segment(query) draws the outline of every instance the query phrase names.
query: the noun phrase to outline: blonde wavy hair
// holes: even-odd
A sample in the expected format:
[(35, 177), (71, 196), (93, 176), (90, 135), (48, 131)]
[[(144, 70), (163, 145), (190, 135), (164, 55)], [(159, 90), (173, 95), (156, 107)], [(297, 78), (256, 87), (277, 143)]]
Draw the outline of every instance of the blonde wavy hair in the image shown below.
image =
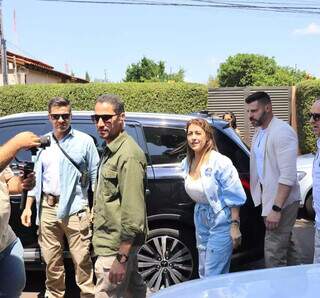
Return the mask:
[[(188, 121), (186, 127), (186, 133), (188, 133), (189, 126), (193, 124), (198, 126), (204, 130), (206, 137), (207, 141), (206, 143), (204, 152), (204, 156), (212, 150), (218, 151), (217, 148), (213, 133), (213, 128), (205, 119), (201, 118), (196, 118)], [(195, 155), (194, 151), (190, 148), (188, 144), (187, 145), (187, 160), (189, 165), (191, 164), (193, 159)]]

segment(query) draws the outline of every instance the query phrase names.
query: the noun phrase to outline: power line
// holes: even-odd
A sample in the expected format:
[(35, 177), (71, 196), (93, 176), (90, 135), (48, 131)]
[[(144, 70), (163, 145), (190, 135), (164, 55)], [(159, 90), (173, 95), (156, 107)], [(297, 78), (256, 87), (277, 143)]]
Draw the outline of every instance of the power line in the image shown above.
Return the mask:
[[(282, 2), (280, 6), (279, 3), (274, 2), (256, 1), (257, 4), (253, 4), (248, 1), (239, 1), (235, 2), (227, 1), (197, 0), (190, 0), (195, 3), (178, 2), (168, 2), (136, 0), (107, 1), (85, 0), (37, 0), (43, 2), (60, 2), (78, 4), (92, 4), (115, 5), (123, 5), (146, 6), (163, 6), (186, 7), (213, 8), (236, 9), (248, 10), (263, 11), (271, 12), (288, 13), (309, 14), (313, 14), (317, 15), (320, 14), (320, 6), (308, 6), (304, 3), (303, 5), (296, 3), (291, 3)], [(311, 3), (308, 5), (316, 5)], [(197, 3), (197, 2), (202, 2), (202, 4)]]

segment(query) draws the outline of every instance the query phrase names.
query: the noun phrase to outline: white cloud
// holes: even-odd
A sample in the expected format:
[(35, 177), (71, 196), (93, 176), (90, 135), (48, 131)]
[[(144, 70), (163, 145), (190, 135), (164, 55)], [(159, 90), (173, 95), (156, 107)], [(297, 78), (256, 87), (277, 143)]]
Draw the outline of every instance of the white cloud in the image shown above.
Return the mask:
[(299, 29), (295, 29), (293, 32), (293, 34), (298, 35), (320, 35), (320, 25), (318, 25), (315, 23), (310, 23), (307, 27)]

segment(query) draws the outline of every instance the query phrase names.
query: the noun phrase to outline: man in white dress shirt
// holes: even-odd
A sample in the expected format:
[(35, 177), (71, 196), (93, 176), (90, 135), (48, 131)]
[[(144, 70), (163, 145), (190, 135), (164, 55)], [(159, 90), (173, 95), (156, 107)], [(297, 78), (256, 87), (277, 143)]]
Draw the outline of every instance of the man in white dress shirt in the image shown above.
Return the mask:
[(315, 223), (315, 238), (314, 259), (314, 263), (320, 263), (320, 96), (314, 103), (311, 108), (310, 112), (310, 119), (309, 121), (312, 127), (314, 133), (317, 139), (317, 150), (313, 165), (313, 169), (312, 173), (313, 179), (313, 206), (316, 214)]
[(256, 92), (245, 99), (248, 106), (249, 119), (252, 125), (257, 128), (256, 132), (252, 140), (250, 162), (250, 187), (252, 196), (255, 206), (262, 205), (262, 214), (266, 227), (265, 242), (264, 246), (265, 264), (267, 268), (274, 267), (300, 264), (300, 255), (293, 232), (293, 228), (296, 218), (299, 206), (300, 196), (300, 191), (297, 176), (296, 162), (298, 147), (298, 142), (296, 132), (285, 122), (277, 118), (273, 114), (270, 96), (264, 92)]

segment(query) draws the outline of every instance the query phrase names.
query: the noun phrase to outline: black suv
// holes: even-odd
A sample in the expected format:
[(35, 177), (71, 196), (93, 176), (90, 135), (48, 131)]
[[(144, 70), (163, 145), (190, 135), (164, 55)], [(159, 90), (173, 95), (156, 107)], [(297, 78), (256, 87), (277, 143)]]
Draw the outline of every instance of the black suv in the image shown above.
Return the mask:
[[(254, 208), (249, 189), (249, 150), (234, 131), (228, 126), (226, 122), (218, 118), (212, 118), (202, 114), (192, 115), (158, 114), (144, 113), (126, 113), (126, 130), (136, 141), (145, 153), (147, 158), (148, 164), (147, 172), (148, 182), (146, 197), (149, 231), (147, 242), (141, 248), (138, 256), (139, 270), (151, 288), (158, 289), (197, 277), (197, 253), (194, 234), (193, 212), (194, 204), (185, 192), (182, 174), (179, 164), (186, 154), (186, 137), (185, 128), (187, 120), (197, 117), (203, 117), (215, 128), (214, 132), (218, 150), (230, 158), (238, 171), (247, 196), (246, 204), (241, 207), (241, 230), (243, 238), (241, 247), (233, 253), (232, 265), (246, 261), (253, 256), (261, 255), (262, 251), (264, 234), (264, 226), (260, 214), (260, 208)], [(45, 111), (12, 115), (0, 118), (0, 145), (20, 131), (32, 131), (39, 135), (43, 135), (52, 129)], [(20, 222), (20, 196), (14, 195), (11, 199), (12, 210), (10, 223), (16, 233), (21, 239), (25, 249), (25, 261), (28, 269), (42, 269), (41, 256), (37, 241), (37, 229), (34, 216), (32, 227), (28, 228), (22, 226)], [(72, 127), (91, 135), (94, 139), (99, 150), (103, 149), (104, 141), (98, 137), (95, 126), (90, 120), (90, 112), (78, 112), (74, 111), (72, 121)], [(17, 156), (19, 160), (31, 160), (31, 155), (29, 151), (22, 151)], [(66, 250), (66, 258), (70, 257)]]

